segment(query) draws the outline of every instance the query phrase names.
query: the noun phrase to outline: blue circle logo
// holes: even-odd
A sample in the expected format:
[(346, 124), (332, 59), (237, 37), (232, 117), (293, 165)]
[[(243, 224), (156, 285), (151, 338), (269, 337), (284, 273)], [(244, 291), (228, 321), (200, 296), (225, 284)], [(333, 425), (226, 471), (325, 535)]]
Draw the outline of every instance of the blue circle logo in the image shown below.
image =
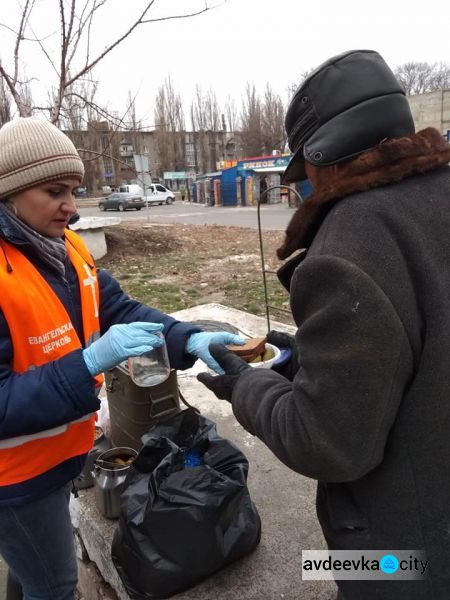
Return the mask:
[(387, 574), (391, 574), (397, 571), (399, 566), (399, 562), (397, 558), (393, 555), (384, 555), (380, 560), (380, 567), (383, 572)]

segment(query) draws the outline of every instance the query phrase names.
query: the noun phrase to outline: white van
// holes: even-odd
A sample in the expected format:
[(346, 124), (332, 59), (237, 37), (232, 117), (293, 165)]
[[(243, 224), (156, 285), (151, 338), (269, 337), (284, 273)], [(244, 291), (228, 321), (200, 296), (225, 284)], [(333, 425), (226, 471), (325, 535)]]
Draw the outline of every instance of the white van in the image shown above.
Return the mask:
[(170, 190), (161, 184), (151, 184), (146, 188), (146, 192), (145, 201), (151, 204), (170, 204), (175, 201), (175, 194)]
[(116, 192), (122, 192), (140, 195), (142, 196), (144, 195), (143, 188), (140, 186), (136, 184), (127, 184), (125, 185), (119, 186), (116, 190)]

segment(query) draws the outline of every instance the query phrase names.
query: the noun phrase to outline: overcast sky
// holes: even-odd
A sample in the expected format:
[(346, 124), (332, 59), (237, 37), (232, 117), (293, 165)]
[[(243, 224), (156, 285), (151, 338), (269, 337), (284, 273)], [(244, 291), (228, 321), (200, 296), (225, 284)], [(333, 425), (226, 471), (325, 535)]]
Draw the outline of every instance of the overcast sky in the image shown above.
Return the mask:
[[(296, 0), (212, 0), (208, 4), (217, 5), (215, 9), (192, 19), (170, 21), (141, 25), (130, 38), (108, 56), (94, 72), (100, 83), (99, 99), (121, 113), (125, 110), (129, 89), (137, 98), (138, 116), (153, 124), (154, 99), (158, 88), (169, 74), (185, 101), (184, 107), (187, 114), (197, 82), (205, 89), (213, 88), (222, 104), (230, 96), (236, 99), (238, 106), (247, 81), (254, 82), (261, 94), (267, 82), (286, 100), (288, 86), (296, 83), (302, 72), (345, 50), (360, 48), (376, 49), (392, 67), (407, 61), (450, 61), (450, 1), (430, 0), (420, 3), (380, 0), (368, 3), (361, 0), (324, 0), (313, 2)], [(96, 25), (93, 42), (99, 50), (116, 37), (145, 4), (145, 0), (110, 0)], [(58, 0), (36, 0), (36, 12), (31, 22), (36, 32), (48, 34), (58, 29)], [(204, 5), (204, 0), (156, 0), (150, 14), (151, 18), (200, 10)], [(38, 76), (42, 91), (49, 84), (49, 66), (42, 67), (37, 58), (39, 51), (35, 48), (23, 57), (28, 76)], [(0, 21), (14, 27), (17, 23), (19, 0), (0, 0)], [(0, 29), (0, 55), (4, 64), (8, 64), (7, 48), (13, 38)], [(54, 35), (55, 49), (58, 40)]]

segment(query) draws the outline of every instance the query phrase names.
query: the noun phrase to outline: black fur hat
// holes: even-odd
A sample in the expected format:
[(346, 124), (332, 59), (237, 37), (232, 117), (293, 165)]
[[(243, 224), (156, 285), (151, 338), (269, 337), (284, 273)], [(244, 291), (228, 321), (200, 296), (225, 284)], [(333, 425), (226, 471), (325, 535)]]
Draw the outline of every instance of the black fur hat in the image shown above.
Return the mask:
[(305, 160), (317, 166), (326, 166), (353, 158), (387, 139), (412, 134), (415, 130), (410, 108), (403, 89), (384, 60), (377, 52), (369, 50), (352, 50), (329, 59), (312, 72), (296, 91), (287, 111), (285, 123), (290, 149), (294, 154), (284, 174), (283, 181), (288, 183), (305, 179)]

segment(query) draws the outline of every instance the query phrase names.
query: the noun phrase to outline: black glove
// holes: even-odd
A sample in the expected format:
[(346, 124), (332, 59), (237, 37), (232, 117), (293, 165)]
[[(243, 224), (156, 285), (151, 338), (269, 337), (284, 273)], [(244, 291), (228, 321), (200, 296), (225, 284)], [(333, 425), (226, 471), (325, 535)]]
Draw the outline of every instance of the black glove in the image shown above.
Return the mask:
[(292, 382), (299, 368), (298, 353), (295, 338), (293, 335), (283, 332), (272, 330), (267, 335), (267, 341), (275, 346), (279, 348), (289, 348), (291, 351), (291, 357), (284, 363), (280, 365), (273, 365), (272, 369), (285, 377)]
[(226, 373), (223, 375), (213, 376), (206, 372), (203, 372), (197, 375), (197, 379), (207, 387), (220, 399), (231, 401), (233, 389), (237, 381), (243, 372), (251, 368), (246, 362), (230, 351), (225, 346), (218, 344), (210, 344), (209, 349), (210, 353), (223, 369)]

